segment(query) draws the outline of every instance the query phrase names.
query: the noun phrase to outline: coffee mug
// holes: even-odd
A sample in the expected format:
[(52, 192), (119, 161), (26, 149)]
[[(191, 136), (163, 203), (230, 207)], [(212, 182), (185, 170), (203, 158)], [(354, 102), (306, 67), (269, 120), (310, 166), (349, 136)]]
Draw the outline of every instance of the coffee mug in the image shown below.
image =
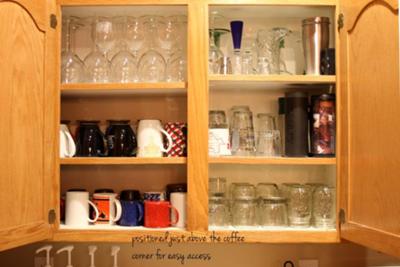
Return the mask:
[(172, 141), (172, 145), (171, 150), (170, 150), (166, 153), (167, 157), (181, 157), (186, 156), (187, 152), (187, 124), (182, 122), (169, 122), (164, 125), (164, 127), (166, 132), (171, 135)]
[(96, 193), (94, 194), (93, 195), (93, 201), (97, 208), (99, 213), (98, 219), (95, 223), (102, 224), (108, 224), (112, 225), (114, 224), (121, 218), (122, 210), (121, 202), (116, 198), (118, 194), (112, 193)]
[(176, 218), (175, 212), (171, 211), (171, 220), (173, 221), (177, 221), (176, 226), (177, 227), (181, 228), (185, 228), (186, 224), (186, 198), (187, 194), (183, 192), (174, 192), (170, 194), (170, 201), (172, 206), (178, 210), (179, 216), (180, 217)]
[[(68, 191), (66, 194), (65, 222), (66, 225), (71, 226), (88, 226), (90, 221), (92, 223), (97, 221), (99, 217), (99, 212), (95, 204), (89, 200), (89, 192), (80, 190), (78, 191)], [(89, 204), (94, 208), (95, 215), (93, 220), (89, 218)]]
[(76, 152), (76, 148), (75, 143), (66, 124), (61, 124), (60, 127), (60, 157), (63, 158), (68, 157), (72, 157), (74, 156)]
[(162, 201), (166, 199), (165, 197), (165, 193), (163, 192), (144, 192), (143, 194), (143, 198), (144, 200), (153, 201)]
[[(167, 201), (145, 201), (145, 215), (144, 226), (151, 228), (157, 228), (168, 227), (176, 224), (179, 220), (179, 214), (178, 210), (174, 207)], [(171, 221), (170, 213), (171, 209), (175, 214), (175, 221)]]
[[(138, 150), (137, 157), (162, 157), (164, 152), (167, 153), (171, 150), (172, 146), (172, 139), (170, 134), (165, 131), (162, 127), (160, 120), (140, 120), (138, 126), (137, 134), (138, 144)], [(168, 141), (168, 146), (166, 149), (164, 148), (162, 134), (164, 134)]]
[(144, 208), (141, 199), (139, 191), (135, 190), (123, 190), (120, 195), (120, 200), (122, 208), (122, 214), (118, 224), (122, 226), (137, 226), (142, 225), (142, 221), (144, 213)]

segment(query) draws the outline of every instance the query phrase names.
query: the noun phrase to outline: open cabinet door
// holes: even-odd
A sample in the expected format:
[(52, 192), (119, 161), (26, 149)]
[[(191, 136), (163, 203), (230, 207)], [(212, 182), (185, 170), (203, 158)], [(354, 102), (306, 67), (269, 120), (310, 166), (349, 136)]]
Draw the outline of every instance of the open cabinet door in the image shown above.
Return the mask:
[(342, 217), (344, 221), (341, 226), (341, 237), (346, 239), (380, 251), (400, 257), (400, 122), (399, 52), (399, 35), (398, 0), (341, 0), (341, 10), (344, 20), (343, 26), (340, 30), (340, 65), (341, 121), (339, 127), (341, 136), (340, 163), (341, 192), (340, 205), (343, 210)]
[(56, 31), (50, 26), (55, 24), (55, 19), (51, 24), (50, 15), (55, 8), (55, 0), (19, 0), (17, 1), (0, 1), (0, 138), (1, 142), (0, 149), (0, 251), (22, 245), (50, 238), (53, 232), (51, 222), (55, 216), (54, 212), (55, 206), (56, 160), (57, 150), (56, 143), (58, 131), (56, 121), (58, 114), (56, 98), (57, 91), (56, 82)]

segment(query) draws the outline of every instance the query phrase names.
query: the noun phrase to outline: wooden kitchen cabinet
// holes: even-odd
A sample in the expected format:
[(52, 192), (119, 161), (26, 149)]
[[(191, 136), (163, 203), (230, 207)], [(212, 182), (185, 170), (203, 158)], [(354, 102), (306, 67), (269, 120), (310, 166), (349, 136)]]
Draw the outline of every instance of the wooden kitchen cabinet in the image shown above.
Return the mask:
[[(175, 0), (95, 0), (31, 1), (0, 1), (0, 12), (9, 16), (1, 16), (0, 35), (4, 41), (0, 47), (1, 60), (1, 124), (6, 125), (0, 133), (1, 140), (9, 140), (2, 148), (1, 168), (0, 199), (3, 204), (0, 225), (0, 250), (6, 249), (41, 240), (130, 242), (132, 236), (145, 234), (164, 235), (165, 229), (94, 230), (68, 229), (60, 225), (58, 205), (61, 193), (71, 186), (85, 186), (93, 190), (96, 186), (113, 185), (120, 190), (127, 184), (147, 188), (149, 183), (188, 182), (188, 207), (187, 230), (167, 229), (173, 234), (208, 235), (208, 177), (231, 171), (262, 171), (271, 167), (276, 172), (283, 170), (294, 177), (297, 172), (312, 172), (326, 176), (328, 181), (337, 185), (337, 229), (325, 231), (314, 230), (268, 231), (243, 230), (239, 233), (245, 236), (247, 242), (295, 243), (331, 243), (346, 239), (400, 257), (400, 196), (397, 192), (400, 158), (396, 156), (400, 143), (396, 135), (400, 130), (400, 122), (396, 115), (400, 112), (398, 3), (394, 0), (376, 1), (324, 0), (284, 0), (197, 0), (193, 1)], [(127, 7), (134, 9), (161, 10), (166, 13), (181, 10), (188, 15), (188, 81), (181, 83), (93, 84), (75, 84), (61, 85), (59, 81), (61, 17), (64, 12), (90, 14), (91, 10), (121, 10)], [(338, 123), (337, 127), (338, 149), (336, 158), (283, 158), (271, 159), (249, 158), (208, 158), (208, 110), (218, 103), (233, 100), (229, 90), (239, 90), (244, 99), (271, 99), (291, 86), (306, 90), (310, 86), (336, 86)], [(331, 13), (333, 44), (337, 54), (337, 75), (316, 77), (297, 75), (228, 76), (208, 75), (207, 55), (208, 51), (208, 22), (210, 10), (217, 9), (250, 17), (254, 8), (266, 11), (264, 16), (274, 13), (288, 16), (317, 15), (321, 12)], [(78, 108), (84, 106), (102, 120), (107, 119), (107, 109), (113, 110), (116, 106), (139, 117), (142, 113), (128, 106), (145, 102), (153, 114), (164, 118), (188, 122), (188, 157), (175, 159), (105, 158), (82, 158), (58, 159), (58, 125), (60, 119), (78, 119), (84, 113)], [(176, 106), (176, 112), (164, 114), (153, 107), (166, 106), (172, 101)], [(228, 230), (217, 230), (217, 234), (230, 235)], [(53, 211), (57, 214), (55, 221), (49, 220)], [(106, 177), (113, 173), (122, 178)], [(54, 18), (54, 14), (59, 24), (54, 28)], [(125, 179), (128, 175), (136, 176), (129, 180)], [(79, 175), (89, 176), (83, 179)]]

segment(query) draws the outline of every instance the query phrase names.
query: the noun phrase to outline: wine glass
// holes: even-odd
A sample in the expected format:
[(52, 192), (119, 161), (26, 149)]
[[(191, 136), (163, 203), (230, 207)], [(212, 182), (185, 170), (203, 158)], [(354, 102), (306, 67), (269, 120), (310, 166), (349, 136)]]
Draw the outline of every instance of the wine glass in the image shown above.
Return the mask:
[(140, 18), (129, 16), (127, 18), (126, 33), (125, 33), (127, 45), (133, 56), (137, 59), (139, 54), (139, 52), (144, 46), (146, 40), (145, 37), (145, 32), (143, 23)]
[(117, 36), (119, 44), (120, 50), (113, 57), (111, 61), (111, 72), (112, 80), (116, 82), (126, 83), (138, 81), (137, 70), (137, 62), (134, 56), (128, 51), (127, 46), (127, 34), (126, 36), (127, 28), (127, 17), (126, 16), (122, 17), (116, 18), (114, 21), (116, 25)]
[(170, 48), (167, 61), (166, 74), (166, 80), (170, 82), (177, 81), (186, 81), (187, 72), (186, 48), (187, 22), (187, 17), (183, 15), (174, 15), (176, 16), (171, 16), (166, 19), (168, 21), (173, 25), (174, 32), (174, 39), (171, 43), (172, 45)]
[(156, 38), (158, 28), (162, 22), (162, 18), (158, 16), (146, 16), (142, 17), (146, 32), (146, 38), (148, 42), (149, 49), (141, 56), (138, 63), (138, 67), (139, 79), (144, 82), (159, 82), (165, 80), (166, 68), (166, 64), (165, 60), (161, 54), (157, 51)]
[[(112, 28), (109, 23), (113, 23), (110, 20), (106, 21), (97, 17), (93, 17), (88, 19), (91, 26), (92, 34), (93, 47), (92, 52), (87, 55), (84, 61), (86, 67), (88, 72), (88, 76), (89, 81), (96, 83), (106, 83), (110, 81), (110, 63), (106, 56), (106, 53), (111, 50), (112, 46), (110, 44), (111, 42), (104, 35), (104, 28)], [(102, 48), (100, 51), (100, 47)]]
[(61, 83), (77, 83), (85, 81), (85, 71), (84, 64), (76, 54), (74, 50), (74, 45), (75, 30), (80, 26), (78, 17), (69, 16), (64, 20), (63, 24), (66, 30), (65, 33), (65, 49), (62, 53), (61, 62)]

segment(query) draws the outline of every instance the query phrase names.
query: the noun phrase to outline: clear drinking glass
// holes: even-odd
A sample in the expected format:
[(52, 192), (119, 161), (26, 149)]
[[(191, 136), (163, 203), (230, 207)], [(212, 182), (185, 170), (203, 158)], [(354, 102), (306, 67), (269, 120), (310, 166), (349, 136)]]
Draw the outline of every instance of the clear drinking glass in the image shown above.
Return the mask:
[[(113, 43), (107, 36), (104, 32), (108, 32), (111, 28), (112, 31), (112, 21), (109, 19), (96, 17), (87, 18), (92, 28), (92, 35), (93, 47), (92, 52), (88, 54), (85, 58), (84, 63), (88, 73), (88, 81), (95, 83), (105, 83), (110, 81), (110, 62), (108, 61), (106, 53), (111, 50)], [(102, 50), (100, 50), (100, 45), (101, 43)], [(108, 30), (104, 30), (105, 27)]]
[(280, 55), (280, 50), (284, 45), (284, 41), (286, 36), (292, 32), (285, 28), (277, 28), (279, 27), (268, 30), (259, 30), (257, 34), (257, 43), (258, 69), (258, 73), (263, 74), (279, 74), (287, 68), (281, 66), (284, 65)]
[(210, 35), (209, 48), (209, 56), (208, 60), (209, 68), (209, 73), (212, 74), (218, 74), (220, 73), (221, 61), (224, 57), (224, 55), (217, 45), (215, 44), (214, 33), (211, 29), (210, 31)]
[(100, 17), (96, 17), (96, 19), (93, 30), (92, 31), (93, 38), (95, 41), (100, 51), (107, 57), (107, 53), (111, 51), (113, 49), (116, 42), (116, 35), (117, 33), (115, 24), (112, 17), (108, 17), (98, 16)]
[(289, 221), (291, 226), (306, 227), (310, 226), (312, 211), (312, 189), (310, 186), (298, 184), (294, 184), (296, 185), (291, 185), (288, 189), (288, 195), (289, 199), (288, 206)]
[(232, 143), (232, 151), (233, 155), (244, 156), (250, 156), (254, 155), (255, 151), (255, 145), (254, 130), (252, 118), (252, 113), (248, 111), (235, 111), (233, 115), (232, 138), (231, 145)]
[(216, 177), (214, 178), (209, 178), (209, 196), (212, 197), (226, 197), (226, 178), (220, 177)]
[(145, 45), (146, 40), (145, 31), (144, 27), (143, 22), (140, 18), (129, 16), (127, 17), (126, 36), (126, 40), (128, 48), (131, 52), (135, 59), (138, 61), (139, 53), (143, 48)]
[(287, 202), (285, 198), (279, 197), (269, 197), (271, 198), (262, 199), (258, 209), (258, 213), (259, 225), (264, 226), (280, 226), (280, 227), (288, 225)]
[(273, 183), (258, 183), (256, 187), (256, 197), (259, 198), (265, 199), (273, 197), (279, 197), (279, 191), (277, 185)]
[(65, 18), (63, 22), (63, 26), (65, 26), (65, 47), (61, 57), (61, 83), (77, 83), (85, 81), (85, 68), (83, 63), (79, 57), (76, 54), (74, 50), (75, 33), (76, 29), (80, 26), (78, 17), (69, 16)]
[(232, 212), (232, 225), (241, 227), (244, 226), (252, 226), (256, 225), (256, 210), (257, 204), (255, 199), (234, 199), (233, 201)]
[(122, 83), (136, 82), (138, 81), (137, 68), (137, 62), (135, 57), (128, 51), (127, 46), (127, 32), (128, 18), (125, 16), (114, 20), (116, 27), (117, 35), (120, 49), (119, 52), (114, 55), (111, 61), (111, 71), (112, 81)]
[(167, 61), (166, 72), (166, 80), (172, 82), (183, 81), (187, 80), (187, 21), (187, 17), (184, 15), (177, 15), (166, 18), (172, 23), (175, 33), (175, 41), (172, 48), (171, 47), (171, 52)]
[(281, 155), (281, 146), (280, 133), (276, 127), (276, 120), (274, 115), (266, 113), (257, 114), (258, 128), (258, 133), (257, 152), (257, 156), (270, 157), (275, 157)]
[(158, 28), (163, 22), (162, 17), (158, 16), (143, 16), (142, 19), (145, 27), (146, 33), (146, 37), (149, 48), (140, 58), (138, 64), (139, 79), (144, 82), (156, 82), (165, 81), (166, 75), (166, 62), (164, 58), (158, 50), (157, 52), (158, 46), (157, 48), (158, 35)]
[(335, 228), (336, 193), (336, 189), (334, 187), (326, 186), (319, 186), (315, 188), (313, 195), (313, 220), (315, 227), (322, 228)]
[(215, 196), (209, 198), (209, 225), (212, 226), (224, 226), (228, 224), (229, 222), (229, 209), (228, 204), (225, 198), (223, 197), (219, 197)]
[(185, 81), (187, 78), (187, 61), (184, 55), (183, 51), (177, 50), (169, 57), (166, 68), (166, 80), (169, 82), (174, 82)]

